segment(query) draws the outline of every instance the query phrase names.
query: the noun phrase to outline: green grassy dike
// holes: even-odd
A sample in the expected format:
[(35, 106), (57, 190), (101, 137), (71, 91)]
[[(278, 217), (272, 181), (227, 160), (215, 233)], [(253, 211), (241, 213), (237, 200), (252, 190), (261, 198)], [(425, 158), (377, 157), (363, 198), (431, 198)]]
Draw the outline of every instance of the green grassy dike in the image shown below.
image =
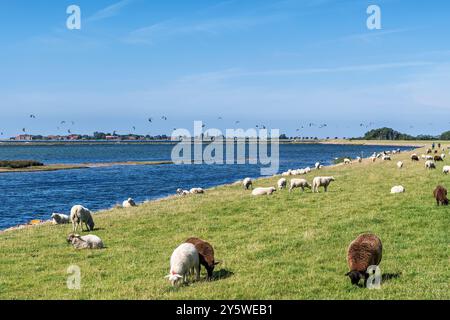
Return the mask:
[[(208, 190), (205, 195), (165, 199), (144, 204), (136, 208), (111, 210), (97, 213), (94, 218), (98, 229), (92, 232), (102, 238), (107, 248), (99, 251), (76, 251), (64, 241), (71, 230), (70, 226), (40, 226), (0, 234), (0, 299), (450, 299), (450, 235), (450, 207), (437, 207), (431, 193), (438, 183), (450, 188), (450, 177), (442, 173), (442, 164), (450, 164), (448, 158), (437, 166), (437, 170), (427, 171), (423, 162), (411, 163), (408, 152), (393, 156), (393, 161), (371, 163), (367, 160), (360, 164), (332, 166), (305, 176), (310, 182), (316, 175), (333, 175), (336, 179), (327, 193), (277, 191), (273, 196), (254, 198), (240, 186), (223, 186)], [(204, 238), (214, 245), (217, 259), (223, 262), (216, 269), (217, 281), (205, 282), (202, 268), (202, 280), (176, 289), (171, 288), (164, 276), (169, 273), (169, 256), (179, 244), (192, 235)], [(380, 268), (387, 278), (379, 291), (353, 287), (347, 277), (346, 250), (350, 242), (359, 234), (368, 231), (376, 233), (383, 241), (384, 252)], [(74, 264), (81, 268), (82, 290), (67, 290), (67, 267)], [(257, 180), (253, 186), (274, 186), (279, 177)], [(406, 194), (390, 195), (391, 186), (400, 184), (406, 187)], [(395, 166), (399, 159), (406, 163), (401, 171)]]

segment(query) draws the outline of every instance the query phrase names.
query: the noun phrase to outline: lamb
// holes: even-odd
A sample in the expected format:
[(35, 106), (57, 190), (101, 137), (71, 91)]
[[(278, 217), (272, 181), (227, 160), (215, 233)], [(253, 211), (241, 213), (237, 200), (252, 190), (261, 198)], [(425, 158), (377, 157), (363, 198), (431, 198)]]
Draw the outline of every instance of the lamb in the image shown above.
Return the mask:
[(70, 221), (70, 217), (67, 215), (55, 213), (53, 213), (51, 217), (53, 219), (53, 223), (56, 224), (68, 224)]
[(411, 160), (414, 161), (419, 161), (419, 156), (418, 158), (417, 154), (412, 154), (411, 156)]
[(193, 244), (198, 252), (199, 256), (199, 263), (204, 266), (207, 271), (208, 277), (207, 275), (207, 280), (212, 280), (213, 276), (214, 267), (221, 262), (216, 262), (214, 256), (214, 250), (212, 246), (207, 242), (198, 238), (190, 238), (185, 242)]
[(270, 188), (257, 188), (252, 191), (252, 195), (255, 196), (270, 195), (276, 191), (276, 188), (272, 187), (268, 187)]
[(391, 194), (405, 193), (403, 192), (405, 192), (405, 188), (402, 186), (395, 186), (391, 188)]
[(446, 206), (449, 204), (449, 201), (447, 197), (447, 189), (439, 185), (440, 186), (437, 186), (433, 193), (433, 195), (436, 200), (438, 207), (441, 203), (441, 205)]
[(83, 231), (83, 223), (84, 223), (89, 231), (93, 230), (95, 225), (92, 217), (92, 213), (87, 209), (80, 205), (77, 205), (71, 208), (70, 221), (72, 222), (73, 230), (74, 234), (76, 232), (79, 226), (81, 227), (81, 231)]
[(296, 188), (301, 188), (304, 193), (305, 188), (307, 188), (311, 189), (311, 185), (306, 181), (308, 180), (302, 179), (292, 179), (290, 182), (290, 187), (289, 192)]
[(179, 283), (180, 279), (183, 279), (183, 283), (187, 283), (188, 277), (191, 274), (196, 273), (196, 279), (199, 280), (200, 278), (200, 274), (199, 253), (194, 244), (190, 243), (184, 243), (177, 247), (174, 251), (171, 257), (170, 262), (170, 273), (166, 276), (174, 287)]
[(319, 192), (319, 187), (323, 186), (324, 187), (324, 191), (327, 192), (328, 187), (331, 182), (336, 180), (335, 179), (334, 177), (315, 177), (312, 185), (313, 192)]
[(400, 161), (398, 163), (397, 161), (397, 166), (400, 170), (403, 166), (403, 162), (401, 161)]
[(135, 207), (136, 205), (135, 201), (131, 198), (128, 198), (130, 199), (124, 201), (122, 205), (123, 208), (128, 208)]
[(277, 184), (279, 189), (281, 190), (282, 189), (286, 188), (287, 184), (287, 180), (284, 178), (280, 178), (282, 179), (279, 179)]
[(443, 168), (443, 172), (444, 174), (448, 174), (450, 171), (450, 166), (444, 166)]
[(352, 241), (348, 248), (347, 255), (347, 262), (350, 271), (345, 275), (350, 278), (352, 285), (357, 285), (361, 279), (367, 280), (368, 277), (367, 270), (370, 266), (377, 266), (380, 264), (382, 257), (382, 243), (379, 237), (373, 234), (362, 234)]
[(443, 158), (440, 156), (436, 155), (435, 157), (434, 155), (434, 161), (438, 162), (439, 161), (443, 161)]
[(190, 193), (193, 194), (203, 194), (205, 193), (204, 189), (200, 188), (192, 188), (191, 190), (190, 188)]
[(247, 190), (253, 187), (252, 186), (253, 183), (251, 178), (245, 178), (243, 181), (243, 187)]
[(67, 239), (68, 243), (71, 243), (75, 249), (100, 249), (104, 248), (104, 246), (103, 242), (98, 236), (92, 235), (81, 236), (76, 234), (70, 234)]
[(435, 164), (432, 160), (429, 160), (425, 162), (425, 167), (428, 169), (436, 169), (436, 165)]
[(176, 192), (178, 196), (186, 196), (190, 194), (190, 191), (184, 190), (179, 188)]

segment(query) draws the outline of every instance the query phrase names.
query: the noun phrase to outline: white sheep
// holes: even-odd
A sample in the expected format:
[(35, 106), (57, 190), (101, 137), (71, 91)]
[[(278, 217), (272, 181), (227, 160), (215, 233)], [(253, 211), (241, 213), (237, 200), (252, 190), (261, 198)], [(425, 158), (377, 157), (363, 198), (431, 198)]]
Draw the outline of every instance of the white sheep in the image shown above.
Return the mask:
[(190, 191), (181, 189), (179, 187), (176, 192), (178, 196), (186, 196), (190, 194)]
[(281, 189), (279, 190), (283, 189), (287, 187), (287, 180), (284, 178), (280, 178), (282, 179), (279, 179), (277, 184), (279, 189)]
[(445, 159), (446, 155), (445, 153), (442, 153), (441, 156), (442, 159)]
[(307, 188), (311, 189), (311, 185), (306, 181), (308, 180), (302, 179), (292, 179), (290, 182), (290, 187), (289, 192), (296, 188), (301, 188), (303, 192), (305, 188)]
[(450, 171), (450, 166), (444, 166), (443, 168), (443, 172), (444, 174), (448, 174)]
[(400, 169), (403, 168), (403, 164), (404, 165), (402, 161), (398, 161), (397, 163), (397, 167)]
[(319, 187), (323, 186), (324, 187), (324, 191), (327, 192), (328, 187), (331, 182), (336, 180), (335, 179), (334, 177), (315, 177), (312, 185), (313, 192), (319, 192)]
[(71, 208), (70, 219), (72, 223), (73, 228), (73, 232), (76, 232), (79, 226), (81, 227), (81, 231), (83, 231), (83, 223), (84, 223), (89, 231), (93, 230), (95, 225), (92, 217), (92, 213), (87, 209), (80, 205), (77, 205)]
[(251, 188), (252, 188), (253, 182), (251, 178), (245, 178), (243, 181), (243, 187), (247, 190)]
[(305, 174), (310, 173), (311, 172), (311, 168), (310, 167), (306, 167), (304, 170)]
[(436, 166), (434, 161), (430, 160), (429, 160), (425, 162), (425, 168), (430, 169), (436, 169)]
[(188, 191), (192, 194), (203, 194), (205, 193), (204, 189), (200, 188), (193, 188)]
[(346, 158), (344, 160), (344, 164), (351, 164), (352, 163), (350, 159)]
[(174, 251), (171, 257), (170, 262), (170, 274), (166, 276), (174, 287), (179, 283), (180, 279), (183, 279), (183, 283), (187, 283), (188, 275), (196, 273), (196, 280), (200, 280), (200, 271), (199, 254), (194, 244), (190, 243), (184, 243), (177, 247)]
[(428, 155), (424, 158), (427, 160), (434, 160), (434, 157), (432, 155)]
[(384, 155), (382, 158), (383, 161), (391, 161), (391, 157), (388, 155)]
[(53, 213), (51, 217), (53, 219), (53, 223), (56, 224), (68, 224), (70, 221), (70, 217), (67, 215), (57, 213)]
[(104, 248), (104, 246), (103, 242), (98, 236), (92, 235), (81, 236), (76, 234), (70, 234), (67, 239), (68, 242), (72, 244), (74, 248), (79, 249), (100, 249)]
[(321, 163), (319, 162), (318, 161), (315, 165), (315, 169), (319, 170), (321, 167)]
[(122, 205), (123, 208), (128, 208), (135, 207), (136, 205), (135, 201), (131, 198), (128, 198), (130, 199), (124, 201)]
[(405, 188), (402, 186), (395, 186), (391, 188), (391, 194), (405, 193), (403, 192), (405, 192)]
[(252, 191), (252, 195), (255, 196), (270, 195), (276, 191), (276, 188), (272, 187), (267, 187), (269, 188), (257, 188)]

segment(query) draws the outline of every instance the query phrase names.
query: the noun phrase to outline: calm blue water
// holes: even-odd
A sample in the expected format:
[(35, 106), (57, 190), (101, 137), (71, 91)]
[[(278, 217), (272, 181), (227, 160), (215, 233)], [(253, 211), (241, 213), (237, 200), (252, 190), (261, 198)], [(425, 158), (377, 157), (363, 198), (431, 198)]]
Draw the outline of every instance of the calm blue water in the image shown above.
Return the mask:
[[(177, 188), (189, 189), (193, 187), (201, 187), (206, 188), (235, 181), (248, 176), (256, 178), (260, 176), (260, 165), (170, 165), (148, 166), (115, 166), (111, 167), (49, 172), (19, 173), (10, 173), (0, 174), (0, 230), (36, 219), (48, 219), (54, 211), (68, 214), (72, 205), (81, 204), (94, 211), (110, 207), (130, 197), (140, 202), (174, 194)], [(173, 146), (169, 145), (129, 144), (111, 145), (68, 145), (46, 146), (0, 146), (0, 160), (27, 159), (38, 160), (47, 164), (62, 163), (107, 162), (149, 160), (169, 160)], [(315, 145), (280, 145), (280, 172), (314, 165), (318, 161), (330, 165), (335, 157), (344, 157), (369, 156), (373, 153), (396, 148), (383, 146)], [(412, 148), (400, 148), (406, 150)]]

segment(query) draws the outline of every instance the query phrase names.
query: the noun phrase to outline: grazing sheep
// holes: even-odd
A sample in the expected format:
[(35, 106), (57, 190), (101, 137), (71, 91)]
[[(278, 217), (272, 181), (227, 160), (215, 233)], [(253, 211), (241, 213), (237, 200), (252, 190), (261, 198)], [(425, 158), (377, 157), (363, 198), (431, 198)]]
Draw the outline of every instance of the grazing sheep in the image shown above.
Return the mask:
[(304, 174), (310, 173), (312, 171), (310, 167), (306, 167), (308, 168), (303, 169), (305, 173)]
[(75, 205), (77, 206), (72, 207), (70, 217), (71, 223), (72, 221), (73, 231), (75, 233), (80, 225), (81, 229), (81, 232), (83, 232), (83, 223), (84, 223), (89, 231), (93, 230), (95, 225), (92, 217), (92, 213), (87, 209), (80, 205)]
[(346, 158), (344, 160), (344, 164), (351, 164), (352, 163), (350, 159)]
[(75, 249), (100, 249), (104, 248), (103, 242), (102, 241), (98, 236), (92, 235), (81, 236), (76, 234), (70, 234), (67, 239), (68, 243), (71, 243)]
[(288, 176), (292, 175), (292, 170), (288, 170), (287, 172), (283, 172), (282, 175), (283, 176)]
[(442, 153), (441, 156), (442, 159), (445, 159), (446, 155), (445, 153)]
[(315, 165), (315, 169), (319, 170), (321, 167), (320, 161), (319, 163), (318, 161)]
[(450, 171), (450, 166), (444, 166), (443, 168), (443, 172), (444, 174), (448, 174)]
[(436, 155), (435, 157), (434, 155), (434, 161), (438, 162), (439, 161), (443, 161), (443, 158), (440, 156)]
[(360, 157), (358, 157), (356, 158), (358, 163), (362, 163), (362, 158)]
[(53, 219), (53, 223), (56, 224), (68, 224), (70, 221), (70, 217), (67, 215), (55, 213), (53, 213), (51, 217)]
[(447, 189), (443, 188), (445, 187), (438, 185), (440, 186), (437, 186), (433, 193), (434, 197), (436, 200), (438, 207), (441, 203), (441, 205), (446, 206), (449, 204), (449, 201), (447, 197)]
[(252, 195), (255, 196), (270, 195), (276, 191), (276, 188), (272, 187), (267, 187), (269, 188), (257, 188), (252, 191)]
[(402, 161), (398, 161), (397, 163), (397, 167), (400, 169), (403, 168), (403, 162)]
[(432, 150), (431, 149), (427, 149), (427, 154), (432, 154)]
[(184, 243), (177, 247), (174, 251), (171, 257), (170, 262), (170, 273), (166, 276), (174, 287), (179, 283), (180, 279), (183, 279), (183, 283), (187, 283), (188, 278), (189, 274), (193, 274), (195, 270), (197, 280), (201, 279), (200, 278), (200, 274), (199, 253), (196, 248), (194, 244), (190, 243)]
[(181, 189), (179, 187), (176, 192), (178, 196), (186, 196), (190, 194), (190, 191)]
[(323, 186), (324, 187), (324, 191), (327, 192), (328, 187), (331, 182), (336, 180), (335, 179), (334, 177), (315, 177), (312, 185), (313, 192), (319, 192), (319, 187)]
[(427, 155), (426, 157), (425, 155), (425, 160), (434, 160), (434, 157), (433, 156)]
[(130, 199), (124, 201), (122, 205), (123, 208), (128, 208), (135, 207), (136, 205), (135, 201), (131, 198), (128, 198)]
[(307, 188), (311, 189), (311, 185), (306, 181), (308, 180), (302, 179), (292, 179), (290, 182), (290, 187), (289, 192), (296, 188), (301, 188), (304, 193), (305, 188)]
[(395, 186), (391, 188), (391, 194), (405, 193), (403, 192), (405, 192), (405, 188), (402, 186)]
[(190, 188), (190, 193), (193, 194), (203, 194), (205, 193), (204, 189), (200, 188), (192, 188), (191, 190)]
[(429, 160), (425, 162), (425, 167), (428, 169), (436, 169), (436, 165), (435, 164), (432, 160)]
[(204, 266), (207, 271), (208, 276), (207, 277), (208, 281), (212, 279), (215, 266), (221, 262), (216, 262), (214, 256), (214, 250), (212, 246), (207, 242), (198, 238), (190, 238), (185, 242), (193, 244), (198, 252), (199, 256), (199, 263)]
[(376, 157), (373, 156), (370, 158), (372, 162), (376, 162), (377, 157), (375, 156)]
[(414, 161), (419, 161), (419, 156), (418, 158), (417, 154), (412, 154), (411, 156), (411, 160)]
[(384, 155), (382, 158), (383, 161), (391, 161), (391, 157), (388, 155)]
[(284, 178), (280, 178), (282, 179), (279, 179), (277, 184), (279, 189), (281, 190), (282, 189), (286, 188), (287, 184), (287, 180)]
[(251, 178), (245, 178), (243, 181), (243, 187), (247, 190), (253, 187), (252, 186), (253, 183)]
[(347, 255), (347, 262), (350, 271), (345, 275), (350, 278), (352, 285), (357, 285), (361, 279), (367, 280), (368, 277), (367, 270), (370, 266), (377, 266), (380, 264), (382, 257), (382, 242), (378, 236), (371, 234), (362, 234), (352, 241), (348, 248)]

